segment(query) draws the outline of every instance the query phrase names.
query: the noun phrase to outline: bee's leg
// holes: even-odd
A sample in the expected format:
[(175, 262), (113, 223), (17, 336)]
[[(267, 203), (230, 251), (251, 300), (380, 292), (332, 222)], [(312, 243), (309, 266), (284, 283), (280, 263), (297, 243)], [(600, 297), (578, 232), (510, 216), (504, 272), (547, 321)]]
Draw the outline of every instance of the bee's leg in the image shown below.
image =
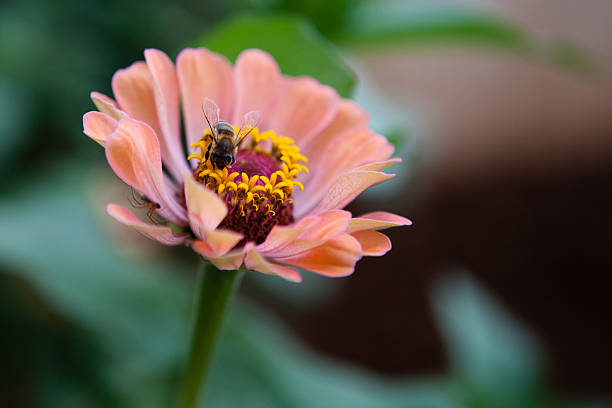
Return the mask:
[(213, 142), (210, 142), (207, 148), (207, 150), (205, 154), (205, 160), (207, 161), (209, 158), (210, 152)]
[(236, 160), (234, 155), (231, 155), (231, 161), (230, 165), (236, 164), (235, 163)]

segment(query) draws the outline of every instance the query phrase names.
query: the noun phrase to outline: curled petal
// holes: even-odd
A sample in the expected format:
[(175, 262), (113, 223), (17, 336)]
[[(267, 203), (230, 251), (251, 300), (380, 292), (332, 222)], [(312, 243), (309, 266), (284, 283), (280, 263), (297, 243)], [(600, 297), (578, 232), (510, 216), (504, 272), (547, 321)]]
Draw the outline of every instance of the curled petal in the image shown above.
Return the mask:
[(161, 132), (159, 136), (164, 163), (175, 179), (180, 180), (182, 176), (182, 172), (187, 169), (187, 165), (180, 136), (179, 101), (179, 90), (177, 77), (173, 63), (167, 55), (161, 51), (153, 49), (146, 49), (145, 54), (146, 63), (151, 74), (153, 91), (157, 117)]
[(188, 48), (182, 51), (177, 58), (177, 72), (182, 98), (184, 120), (188, 146), (195, 142), (199, 141), (204, 130), (208, 128), (202, 112), (202, 102), (204, 98), (209, 98), (217, 103), (220, 109), (221, 118), (230, 119), (233, 111), (234, 83), (231, 64), (226, 58), (203, 48), (193, 49)]
[(373, 162), (362, 165), (356, 168), (355, 170), (376, 171), (381, 171), (394, 164), (401, 163), (402, 159), (398, 157), (394, 157), (387, 160)]
[(232, 251), (220, 256), (216, 255), (210, 245), (204, 241), (195, 241), (192, 245), (192, 247), (196, 252), (204, 257), (216, 266), (219, 270), (234, 270), (240, 268), (245, 256), (244, 248), (242, 248)]
[(259, 254), (255, 248), (251, 248), (247, 253), (245, 259), (245, 266), (249, 269), (258, 271), (267, 274), (272, 274), (280, 276), (285, 279), (294, 282), (301, 282), (302, 279), (299, 273), (295, 270), (291, 268), (280, 265), (277, 265), (269, 262), (260, 254)]
[(362, 257), (362, 251), (360, 243), (355, 238), (348, 234), (340, 234), (319, 246), (291, 257), (273, 258), (277, 262), (294, 266), (327, 276), (332, 277), (340, 277), (349, 275), (353, 273), (355, 264)]
[(160, 205), (159, 211), (162, 216), (175, 224), (184, 225), (187, 221), (184, 209), (178, 204), (176, 200), (167, 194), (162, 173), (161, 156), (159, 146), (156, 135), (150, 127), (144, 123), (131, 119), (122, 119), (117, 128), (107, 139), (106, 152), (107, 159), (116, 175), (122, 179), (125, 183), (133, 187), (143, 194), (151, 201)]
[(263, 243), (257, 246), (257, 250), (262, 253), (273, 252), (278, 249), (284, 247), (296, 239), (301, 234), (305, 231), (305, 228), (297, 225), (295, 226), (287, 226), (275, 225), (272, 229)]
[(170, 227), (166, 226), (148, 224), (142, 221), (126, 208), (116, 204), (107, 204), (107, 212), (118, 221), (133, 228), (142, 234), (165, 245), (169, 245), (172, 246), (182, 244), (187, 240), (188, 236), (185, 234), (174, 234)]
[(367, 230), (379, 230), (397, 226), (408, 226), (413, 224), (409, 219), (390, 213), (380, 211), (382, 212), (374, 212), (362, 215), (362, 216), (351, 219), (346, 232), (348, 233), (352, 233), (356, 231)]
[(257, 49), (250, 49), (242, 52), (237, 59), (234, 68), (235, 94), (235, 101), (233, 119), (233, 123), (239, 123), (245, 114), (252, 110), (258, 110), (264, 119), (268, 111), (271, 103), (275, 98), (281, 84), (281, 74), (278, 65), (272, 56), (265, 52)]
[(381, 256), (388, 252), (392, 247), (390, 239), (385, 235), (377, 231), (364, 230), (362, 231), (357, 231), (351, 234), (360, 244), (362, 249), (362, 254), (365, 256)]
[(91, 92), (90, 96), (96, 107), (99, 111), (108, 115), (118, 121), (128, 116), (127, 114), (119, 109), (116, 102), (107, 96), (103, 94), (96, 92)]
[(309, 77), (302, 77), (289, 80), (284, 92), (278, 98), (267, 122), (268, 126), (279, 133), (293, 138), (300, 147), (305, 147), (312, 138), (332, 121), (338, 110), (340, 98), (333, 88), (321, 84)]
[(107, 137), (113, 133), (118, 125), (118, 121), (106, 114), (100, 112), (93, 111), (86, 113), (83, 117), (83, 123), (84, 133), (102, 146), (105, 146)]

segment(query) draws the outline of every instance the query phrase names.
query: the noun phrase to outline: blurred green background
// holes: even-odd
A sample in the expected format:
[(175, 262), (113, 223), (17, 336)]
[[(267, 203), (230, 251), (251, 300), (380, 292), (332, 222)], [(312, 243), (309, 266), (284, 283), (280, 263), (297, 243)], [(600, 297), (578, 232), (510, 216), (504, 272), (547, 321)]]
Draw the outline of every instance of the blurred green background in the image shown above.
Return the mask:
[[(443, 100), (450, 90), (441, 79), (424, 74), (454, 60), (477, 61), (491, 57), (504, 67), (523, 64), (546, 74), (607, 89), (607, 56), (597, 50), (597, 42), (537, 29), (541, 14), (535, 13), (534, 23), (523, 22), (496, 2), (324, 0), (144, 1), (4, 0), (0, 5), (0, 405), (4, 407), (162, 407), (171, 405), (188, 342), (192, 293), (199, 260), (186, 248), (160, 248), (112, 222), (103, 209), (108, 200), (126, 199), (128, 192), (108, 168), (100, 147), (82, 135), (82, 115), (93, 108), (88, 93), (95, 90), (111, 95), (110, 79), (115, 70), (141, 59), (144, 48), (161, 48), (173, 58), (186, 46), (206, 46), (233, 60), (243, 48), (258, 47), (272, 52), (286, 75), (310, 75), (332, 86), (344, 97), (355, 97), (372, 115), (372, 126), (396, 144), (397, 154), (405, 159), (397, 180), (375, 189), (348, 208), (357, 214), (382, 207), (415, 220), (415, 227), (391, 232), (395, 248), (381, 265), (377, 259), (360, 261), (354, 276), (344, 280), (331, 280), (305, 273), (301, 286), (253, 273), (246, 278), (221, 341), (203, 407), (609, 407), (610, 327), (602, 317), (610, 301), (599, 284), (600, 275), (590, 275), (584, 298), (600, 299), (597, 307), (584, 306), (589, 328), (596, 327), (600, 348), (585, 358), (600, 361), (583, 380), (573, 380), (564, 370), (581, 370), (579, 365), (563, 365), (567, 353), (553, 344), (551, 357), (550, 334), (528, 310), (541, 310), (539, 293), (521, 301), (500, 290), (521, 317), (514, 317), (479, 279), (498, 289), (543, 284), (532, 279), (532, 270), (541, 270), (547, 279), (555, 272), (551, 264), (548, 275), (530, 256), (523, 271), (513, 271), (516, 281), (503, 281), (508, 265), (501, 256), (489, 262), (486, 254), (514, 247), (515, 241), (462, 239), (461, 226), (441, 226), (459, 207), (444, 207), (457, 190), (474, 184), (474, 175), (450, 159), (463, 155), (460, 149), (435, 156), (435, 112), (418, 103), (419, 96)], [(526, 174), (510, 170), (494, 172), (488, 162), (475, 162), (476, 172), (499, 174), (485, 185), (505, 187)], [(466, 202), (481, 217), (474, 220), (490, 226), (487, 210), (506, 218), (517, 208), (495, 204), (480, 211), (472, 189)], [(514, 230), (508, 236), (540, 236), (537, 221), (532, 229)], [(505, 120), (482, 113), (493, 129), (507, 129)], [(556, 167), (544, 167), (564, 186), (568, 175)], [(516, 259), (541, 249), (535, 243), (524, 244)], [(468, 95), (462, 105), (486, 112), (487, 101), (474, 105)], [(607, 234), (594, 233), (589, 248), (603, 248), (601, 241)], [(594, 133), (610, 135), (609, 122), (597, 123)], [(588, 180), (609, 180), (609, 165)], [(609, 272), (610, 256), (598, 258), (595, 265)], [(588, 331), (581, 349), (575, 349), (577, 359), (590, 344)], [(499, 67), (478, 66), (496, 78)], [(457, 239), (441, 245), (440, 237), (449, 233)], [(572, 334), (572, 316), (560, 333)], [(597, 156), (603, 164), (609, 157), (609, 147)], [(422, 55), (436, 55), (434, 61), (423, 65)], [(551, 309), (560, 321), (565, 309)], [(407, 78), (395, 86), (390, 78)], [(570, 156), (593, 162), (592, 156)], [(439, 132), (453, 138), (453, 129)], [(555, 191), (544, 196), (556, 201)], [(531, 189), (525, 195), (533, 203)]]

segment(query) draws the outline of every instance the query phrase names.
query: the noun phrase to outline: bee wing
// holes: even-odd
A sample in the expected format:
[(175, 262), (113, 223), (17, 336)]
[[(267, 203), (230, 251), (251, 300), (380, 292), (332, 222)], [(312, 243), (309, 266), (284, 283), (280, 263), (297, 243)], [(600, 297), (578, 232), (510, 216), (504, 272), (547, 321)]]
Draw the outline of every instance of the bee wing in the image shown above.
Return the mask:
[(245, 114), (241, 125), (240, 130), (238, 133), (238, 139), (237, 146), (239, 146), (242, 142), (248, 135), (258, 124), (260, 120), (260, 115), (259, 111), (254, 110)]
[(205, 98), (202, 103), (202, 109), (206, 120), (208, 124), (212, 134), (213, 140), (214, 138), (216, 142), (216, 133), (214, 128), (219, 121), (220, 113), (220, 109), (214, 101), (209, 98)]

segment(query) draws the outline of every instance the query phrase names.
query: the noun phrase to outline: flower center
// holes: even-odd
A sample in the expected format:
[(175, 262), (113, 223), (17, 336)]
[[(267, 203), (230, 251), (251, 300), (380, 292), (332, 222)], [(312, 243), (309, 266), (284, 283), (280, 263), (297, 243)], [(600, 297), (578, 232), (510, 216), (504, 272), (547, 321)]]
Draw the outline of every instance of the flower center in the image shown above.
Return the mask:
[[(194, 172), (194, 178), (217, 193), (228, 207), (228, 214), (218, 227), (242, 233), (245, 237), (238, 246), (250, 241), (261, 244), (275, 225), (287, 225), (293, 222), (293, 201), (291, 197), (295, 187), (303, 189), (303, 185), (294, 178), (302, 171), (308, 172), (308, 168), (300, 162), (307, 162), (307, 158), (302, 155), (292, 139), (284, 136), (279, 136), (273, 131), (260, 132), (255, 127), (250, 133), (241, 150), (236, 153), (235, 163), (222, 169), (216, 168), (211, 162), (212, 154), (206, 155), (212, 140), (210, 129), (205, 131), (201, 140), (191, 145), (200, 149), (199, 153), (190, 155), (188, 159), (196, 159), (200, 161)], [(211, 153), (215, 147), (213, 142)], [(235, 131), (238, 132), (238, 128), (234, 126)]]

